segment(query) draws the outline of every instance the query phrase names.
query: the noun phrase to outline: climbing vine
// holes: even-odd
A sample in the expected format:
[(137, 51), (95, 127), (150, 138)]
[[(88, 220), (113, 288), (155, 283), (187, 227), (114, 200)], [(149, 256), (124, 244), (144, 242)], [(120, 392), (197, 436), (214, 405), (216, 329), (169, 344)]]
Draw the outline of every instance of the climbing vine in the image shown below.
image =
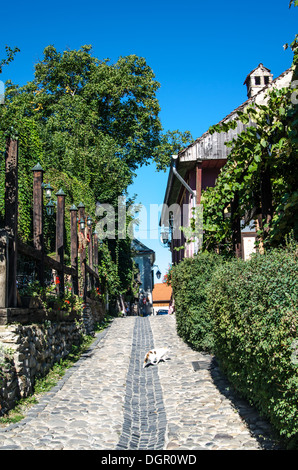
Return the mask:
[[(298, 221), (297, 217), (298, 201), (298, 177), (295, 169), (297, 160), (297, 104), (293, 99), (293, 94), (297, 88), (298, 83), (294, 80), (297, 75), (297, 38), (291, 45), (294, 52), (292, 87), (286, 88), (269, 90), (267, 103), (262, 105), (255, 103), (237, 114), (237, 120), (241, 121), (246, 127), (244, 131), (227, 144), (231, 149), (226, 162), (218, 178), (215, 187), (206, 189), (202, 195), (202, 202), (204, 206), (204, 244), (207, 249), (218, 247), (222, 250), (231, 250), (233, 221), (237, 218), (249, 220), (255, 218), (259, 221), (258, 232), (258, 240), (264, 247), (277, 245), (282, 242), (287, 234), (293, 231), (296, 239), (298, 235)], [(236, 127), (236, 119), (225, 123), (215, 125), (210, 128), (210, 132), (226, 132), (230, 129)]]

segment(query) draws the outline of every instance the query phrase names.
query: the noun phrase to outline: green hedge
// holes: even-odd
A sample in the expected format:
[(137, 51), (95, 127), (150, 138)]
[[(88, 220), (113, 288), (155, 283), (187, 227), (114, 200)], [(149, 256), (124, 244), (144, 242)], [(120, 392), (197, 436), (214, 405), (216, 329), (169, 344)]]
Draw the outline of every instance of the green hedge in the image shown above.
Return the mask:
[(213, 330), (212, 321), (207, 306), (208, 286), (217, 267), (223, 263), (223, 259), (218, 255), (206, 252), (194, 258), (186, 258), (171, 270), (170, 278), (175, 300), (175, 308), (177, 324), (177, 332), (185, 342), (191, 345), (194, 349), (204, 351), (211, 351), (213, 348)]
[(297, 309), (298, 289), (298, 249), (296, 245), (283, 249), (275, 249), (263, 255), (254, 255), (250, 261), (237, 260), (227, 261), (220, 260), (218, 255), (202, 254), (191, 260), (185, 260), (173, 269), (171, 275), (176, 308), (177, 328), (179, 335), (196, 349), (209, 350), (215, 354), (224, 372), (235, 388), (269, 419), (281, 436), (286, 438), (291, 446), (298, 448), (298, 351), (293, 348), (298, 342), (298, 313)]
[(249, 261), (236, 261), (229, 263), (217, 270), (210, 284), (209, 301), (209, 314), (213, 318), (214, 332), (214, 351), (220, 362), (221, 366), (228, 378), (239, 392), (258, 408), (261, 413), (267, 416), (281, 435), (298, 443), (298, 365), (295, 360), (293, 347), (297, 339), (298, 325), (297, 297), (298, 293), (298, 280), (297, 247), (285, 249), (276, 249), (264, 255), (256, 255)]

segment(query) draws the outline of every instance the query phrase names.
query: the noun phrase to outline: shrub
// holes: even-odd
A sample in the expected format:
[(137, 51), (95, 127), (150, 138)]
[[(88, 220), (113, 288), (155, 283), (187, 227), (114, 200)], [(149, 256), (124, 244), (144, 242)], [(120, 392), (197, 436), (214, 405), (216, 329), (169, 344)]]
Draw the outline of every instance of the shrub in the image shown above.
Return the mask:
[(298, 249), (296, 245), (283, 249), (275, 249), (263, 255), (255, 255), (248, 261), (236, 260), (218, 267), (208, 285), (208, 309), (214, 329), (214, 351), (227, 377), (239, 392), (258, 408), (261, 413), (269, 418), (275, 428), (296, 447), (298, 443), (298, 367), (293, 348), (297, 343), (298, 321), (297, 301), (298, 289)]
[(170, 280), (172, 287), (175, 300), (175, 307), (177, 326), (177, 331), (184, 341), (191, 345), (194, 349), (204, 351), (211, 351), (213, 347), (213, 322), (211, 317), (207, 308), (207, 296), (209, 283), (218, 265), (223, 263), (223, 258), (215, 254), (204, 252), (192, 258), (186, 258), (171, 269), (171, 276)]

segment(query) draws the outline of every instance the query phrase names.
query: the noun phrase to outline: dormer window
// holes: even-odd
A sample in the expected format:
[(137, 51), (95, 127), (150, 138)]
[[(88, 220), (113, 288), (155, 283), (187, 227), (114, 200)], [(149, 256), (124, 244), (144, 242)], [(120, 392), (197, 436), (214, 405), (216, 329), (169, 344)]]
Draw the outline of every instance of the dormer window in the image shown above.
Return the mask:
[(272, 81), (273, 76), (268, 68), (264, 67), (261, 62), (258, 67), (257, 67), (248, 74), (244, 82), (247, 87), (247, 94), (248, 98), (251, 98), (257, 94), (263, 88), (269, 85)]

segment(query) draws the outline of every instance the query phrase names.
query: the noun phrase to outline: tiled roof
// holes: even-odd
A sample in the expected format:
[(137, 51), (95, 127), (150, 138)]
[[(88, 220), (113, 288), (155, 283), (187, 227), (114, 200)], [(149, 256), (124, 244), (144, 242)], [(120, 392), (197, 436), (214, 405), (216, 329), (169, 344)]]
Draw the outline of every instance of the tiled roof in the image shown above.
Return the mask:
[(153, 302), (168, 301), (170, 301), (172, 292), (172, 288), (166, 284), (164, 283), (157, 283), (159, 284), (155, 284), (152, 293)]

